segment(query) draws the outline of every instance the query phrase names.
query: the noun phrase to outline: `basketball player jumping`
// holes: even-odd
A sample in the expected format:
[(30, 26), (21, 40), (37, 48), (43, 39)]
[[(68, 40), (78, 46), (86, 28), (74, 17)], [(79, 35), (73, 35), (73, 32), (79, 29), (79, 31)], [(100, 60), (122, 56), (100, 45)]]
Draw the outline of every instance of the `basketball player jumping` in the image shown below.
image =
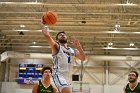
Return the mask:
[(73, 49), (67, 46), (67, 41), (68, 43), (67, 37), (65, 33), (66, 32), (59, 32), (56, 36), (56, 43), (50, 35), (48, 31), (48, 29), (46, 29), (43, 22), (43, 19), (41, 23), (42, 25), (42, 32), (46, 38), (46, 39), (52, 50), (53, 69), (53, 73), (52, 76), (56, 85), (61, 93), (71, 93), (71, 90), (69, 85), (69, 81), (71, 76), (68, 75), (70, 75), (69, 71), (70, 73), (72, 66), (72, 56), (74, 56), (78, 58), (82, 61), (86, 60), (85, 59), (85, 55), (81, 46), (80, 42), (76, 38), (72, 38), (71, 43), (72, 41), (73, 46), (77, 49)]
[(128, 83), (124, 89), (124, 93), (140, 93), (140, 83), (138, 81), (137, 83), (138, 76), (138, 72), (135, 71), (131, 71), (128, 76), (129, 83)]

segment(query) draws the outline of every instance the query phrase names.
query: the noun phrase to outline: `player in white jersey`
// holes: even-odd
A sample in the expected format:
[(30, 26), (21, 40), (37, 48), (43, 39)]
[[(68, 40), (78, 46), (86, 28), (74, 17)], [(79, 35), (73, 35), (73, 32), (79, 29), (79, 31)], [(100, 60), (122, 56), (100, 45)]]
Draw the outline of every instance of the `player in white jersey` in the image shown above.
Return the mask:
[[(59, 32), (56, 37), (56, 41), (54, 40), (53, 39), (50, 35), (48, 31), (48, 28), (45, 28), (44, 24), (43, 24), (42, 25), (42, 32), (46, 38), (46, 39), (52, 50), (52, 52), (53, 58), (52, 56), (53, 62), (53, 71), (52, 75), (54, 80), (54, 82), (60, 91), (62, 93), (71, 93), (71, 90), (69, 86), (69, 79), (71, 76), (69, 77), (72, 66), (72, 56), (74, 56), (78, 58), (82, 61), (86, 60), (85, 59), (85, 55), (81, 46), (80, 42), (76, 38), (72, 38), (71, 41), (71, 42), (76, 49), (73, 49), (67, 46), (67, 37), (65, 33), (66, 32)], [(43, 23), (43, 20), (42, 22)]]

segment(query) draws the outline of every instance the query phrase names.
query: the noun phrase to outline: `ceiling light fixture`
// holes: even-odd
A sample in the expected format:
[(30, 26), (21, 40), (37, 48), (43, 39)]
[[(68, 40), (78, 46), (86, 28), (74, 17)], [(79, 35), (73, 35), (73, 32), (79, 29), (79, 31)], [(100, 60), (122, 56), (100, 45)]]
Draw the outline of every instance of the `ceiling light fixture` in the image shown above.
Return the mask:
[(130, 43), (129, 45), (130, 47), (134, 46), (134, 43)]
[(130, 3), (130, 1), (128, 0), (126, 2), (126, 4), (116, 4), (114, 5), (126, 6), (136, 6), (137, 4)]
[(106, 47), (102, 48), (105, 49), (113, 49), (126, 50), (140, 50), (139, 48), (118, 48)]
[(50, 46), (38, 46), (32, 45), (34, 46), (30, 46), (28, 47), (37, 48), (50, 48)]
[(31, 31), (29, 30), (13, 30), (16, 31)]
[(111, 43), (108, 43), (107, 48), (112, 48), (113, 43), (109, 42)]
[(36, 42), (35, 41), (32, 42), (35, 46)]
[(108, 43), (108, 45), (112, 46), (114, 44), (112, 43)]
[(43, 46), (29, 46), (35, 48), (39, 48)]
[(120, 31), (120, 25), (118, 24), (116, 24), (114, 28), (115, 33), (116, 32)]
[(24, 25), (20, 25), (21, 28), (24, 28), (26, 26)]
[(137, 4), (129, 3), (127, 4), (115, 4), (113, 5), (124, 6), (137, 6)]

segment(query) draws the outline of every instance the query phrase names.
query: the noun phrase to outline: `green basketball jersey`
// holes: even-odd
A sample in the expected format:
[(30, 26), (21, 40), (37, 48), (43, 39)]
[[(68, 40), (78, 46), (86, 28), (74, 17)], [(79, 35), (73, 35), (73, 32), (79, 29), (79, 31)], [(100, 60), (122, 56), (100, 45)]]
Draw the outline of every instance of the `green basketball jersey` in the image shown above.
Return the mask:
[(53, 93), (53, 86), (50, 84), (47, 88), (43, 85), (41, 81), (39, 81), (38, 90), (37, 88), (37, 93)]
[(139, 82), (137, 86), (136, 86), (134, 90), (131, 90), (129, 86), (129, 83), (128, 83), (125, 89), (125, 92), (128, 93), (140, 93), (140, 84)]

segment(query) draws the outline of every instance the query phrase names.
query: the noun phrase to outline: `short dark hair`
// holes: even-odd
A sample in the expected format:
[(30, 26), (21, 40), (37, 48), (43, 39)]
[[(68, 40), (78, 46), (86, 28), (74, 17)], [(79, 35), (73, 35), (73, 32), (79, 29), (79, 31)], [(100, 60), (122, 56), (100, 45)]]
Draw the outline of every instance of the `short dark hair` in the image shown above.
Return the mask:
[(52, 68), (48, 66), (44, 67), (43, 66), (41, 73), (43, 75), (45, 70), (50, 70), (52, 74)]
[(65, 33), (64, 31), (60, 31), (62, 32), (58, 32), (56, 36), (56, 41), (58, 39), (58, 35), (62, 33), (66, 34)]
[(130, 73), (135, 73), (136, 75), (137, 78), (138, 76), (138, 72), (136, 71), (130, 71)]

